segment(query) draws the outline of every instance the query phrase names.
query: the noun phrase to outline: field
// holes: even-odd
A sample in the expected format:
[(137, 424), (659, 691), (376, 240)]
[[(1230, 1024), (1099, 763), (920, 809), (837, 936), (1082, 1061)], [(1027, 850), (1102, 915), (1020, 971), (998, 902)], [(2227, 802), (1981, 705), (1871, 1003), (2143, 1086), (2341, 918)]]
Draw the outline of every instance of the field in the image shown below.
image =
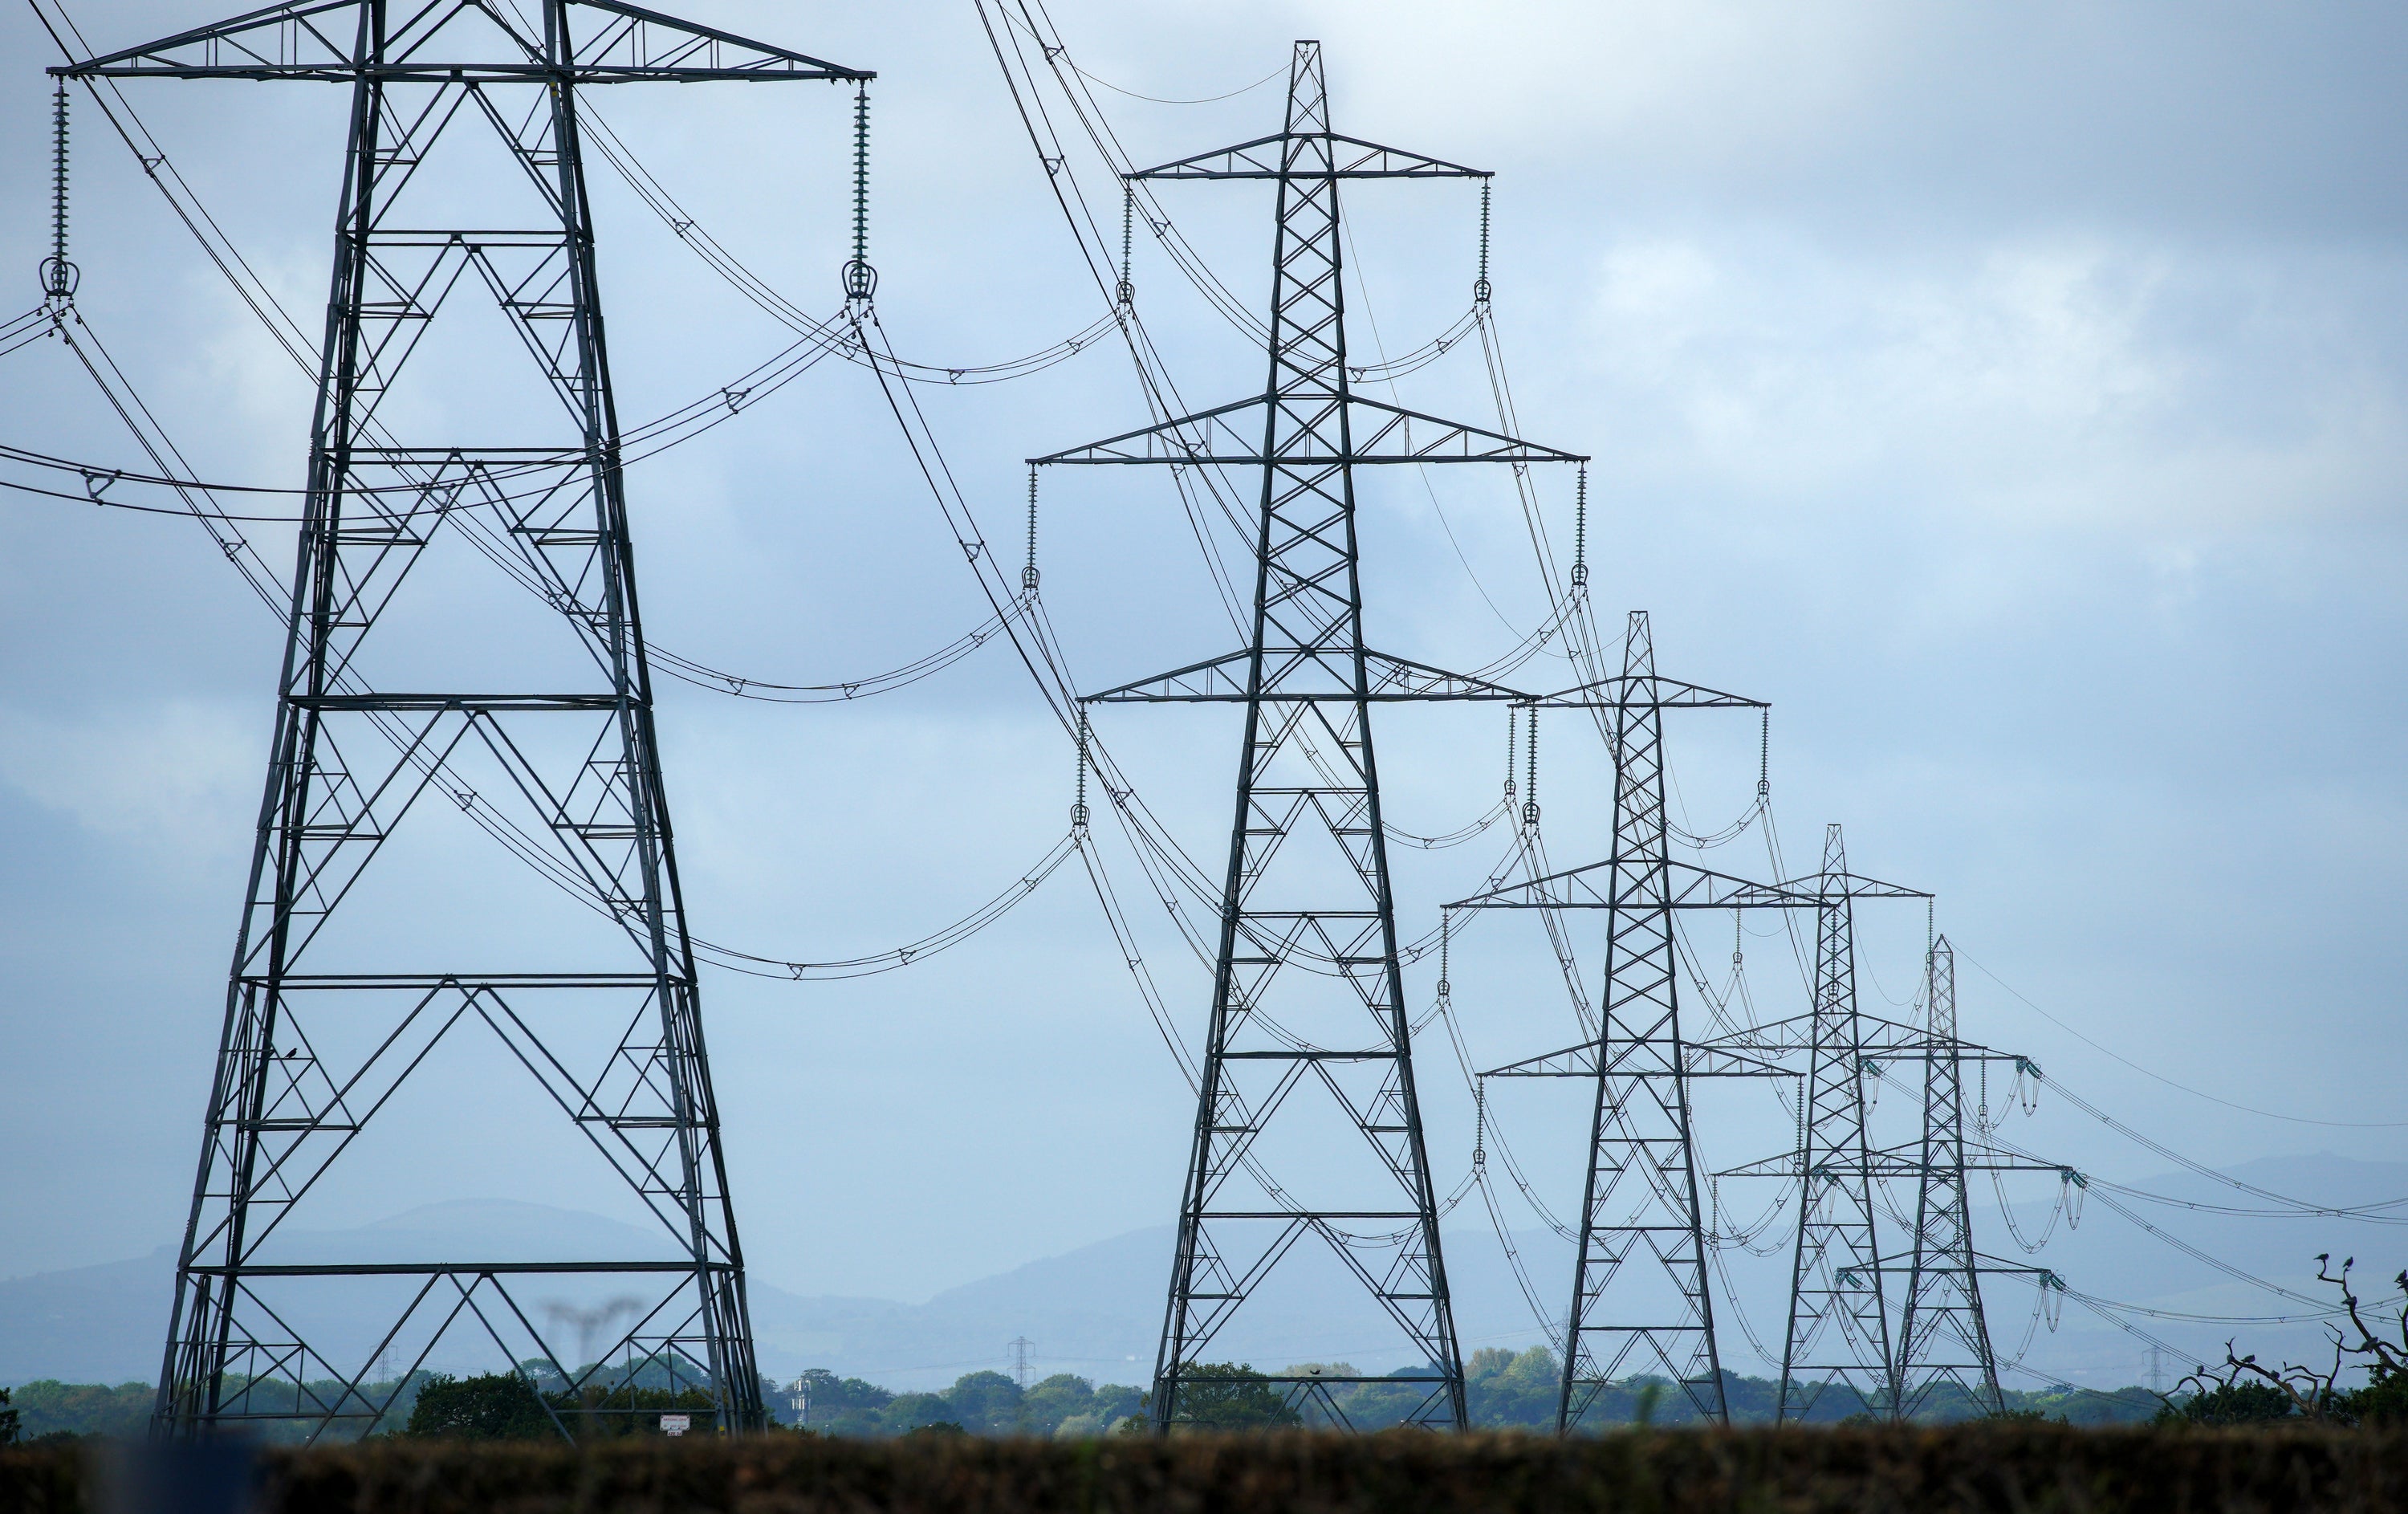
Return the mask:
[[(259, 1514), (621, 1514), (694, 1510), (752, 1514), (1230, 1514), (1641, 1510), (1653, 1514), (1881, 1514), (1885, 1511), (2164, 1511), (2168, 1514), (2388, 1514), (2408, 1508), (2408, 1435), (2399, 1431), (2077, 1429), (2056, 1424), (1992, 1424), (1941, 1428), (1624, 1433), (1568, 1442), (1521, 1435), (1326, 1436), (1116, 1437), (1073, 1442), (915, 1436), (883, 1442), (779, 1435), (744, 1441), (630, 1442), (597, 1449), (395, 1443), (263, 1453), (256, 1467)], [(0, 1514), (63, 1514), (108, 1507), (96, 1492), (106, 1468), (71, 1446), (0, 1452)]]

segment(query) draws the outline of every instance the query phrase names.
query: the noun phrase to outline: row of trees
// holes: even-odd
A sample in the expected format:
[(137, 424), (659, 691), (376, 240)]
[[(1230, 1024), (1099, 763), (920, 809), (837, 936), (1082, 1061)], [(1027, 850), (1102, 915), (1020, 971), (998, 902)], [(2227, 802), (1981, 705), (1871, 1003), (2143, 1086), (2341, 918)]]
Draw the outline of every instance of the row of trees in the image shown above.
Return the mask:
[(992, 1370), (968, 1374), (943, 1391), (897, 1393), (856, 1377), (840, 1378), (824, 1369), (804, 1373), (793, 1389), (779, 1391), (770, 1401), (781, 1406), (781, 1420), (816, 1434), (880, 1437), (918, 1432), (1078, 1437), (1106, 1434), (1144, 1412), (1145, 1394), (1137, 1388), (1112, 1384), (1096, 1385), (1086, 1378), (1068, 1374), (1051, 1376), (1023, 1390), (1013, 1378)]
[[(2319, 1276), (2337, 1289), (2345, 1327), (2332, 1327), (2330, 1363), (2268, 1365), (2228, 1344), (2225, 1364), (2192, 1375), (2169, 1397), (2135, 1387), (2108, 1393), (2068, 1388), (2006, 1395), (2011, 1415), (2088, 1423), (2145, 1421), (2215, 1425), (2300, 1420), (2336, 1424), (2408, 1424), (2408, 1270), (2399, 1274), (2397, 1316), (2369, 1320), (2345, 1261), (2336, 1274), (2321, 1256)], [(511, 1371), (460, 1377), (419, 1371), (404, 1380), (365, 1386), (361, 1404), (392, 1402), (378, 1433), (424, 1438), (503, 1440), (556, 1438), (565, 1426), (578, 1440), (659, 1434), (662, 1414), (685, 1415), (693, 1434), (715, 1431), (711, 1400), (654, 1361), (577, 1389), (534, 1362)], [(815, 1368), (788, 1389), (762, 1383), (783, 1428), (860, 1437), (949, 1434), (1076, 1437), (1144, 1430), (1146, 1391), (1059, 1373), (1025, 1389), (997, 1371), (972, 1372), (939, 1392), (899, 1392)], [(1217, 1363), (1197, 1369), (1214, 1382), (1191, 1384), (1181, 1399), (1182, 1423), (1234, 1431), (1345, 1423), (1363, 1431), (1404, 1422), (1428, 1399), (1435, 1372), (1424, 1367), (1359, 1382), (1330, 1382), (1322, 1402), (1292, 1400), (1246, 1363)], [(0, 1442), (76, 1435), (134, 1436), (142, 1433), (153, 1395), (149, 1384), (76, 1385), (44, 1380), (0, 1391)], [(1557, 1410), (1561, 1363), (1543, 1346), (1519, 1351), (1479, 1349), (1466, 1363), (1468, 1408), (1477, 1428), (1550, 1430)], [(1692, 1423), (1698, 1416), (1674, 1383), (1638, 1377), (1605, 1388), (1589, 1408), (1584, 1426)], [(1725, 1395), (1737, 1422), (1770, 1422), (1779, 1384), (1725, 1373)], [(1837, 1384), (1822, 1393), (1810, 1419), (1833, 1422), (1866, 1415), (1870, 1406)], [(1974, 1418), (1974, 1404), (1938, 1392), (1917, 1417), (1930, 1421)], [(1284, 1376), (1362, 1377), (1349, 1363), (1292, 1365)], [(348, 1440), (367, 1427), (355, 1420), (336, 1432)], [(330, 1403), (338, 1386), (312, 1385)], [(2362, 1370), (2362, 1386), (2342, 1384)]]

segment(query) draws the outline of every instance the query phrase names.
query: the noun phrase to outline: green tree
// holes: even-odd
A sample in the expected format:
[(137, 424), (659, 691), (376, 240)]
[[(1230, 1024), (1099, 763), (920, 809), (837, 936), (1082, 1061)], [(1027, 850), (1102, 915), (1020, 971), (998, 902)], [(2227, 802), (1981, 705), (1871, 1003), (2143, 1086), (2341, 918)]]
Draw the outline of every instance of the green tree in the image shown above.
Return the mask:
[(717, 1406), (709, 1393), (694, 1387), (681, 1390), (620, 1383), (616, 1385), (590, 1384), (580, 1391), (548, 1393), (542, 1396), (580, 1441), (658, 1433), (658, 1417), (665, 1412), (683, 1413), (689, 1416), (692, 1433), (707, 1433), (714, 1426)]
[(41, 1379), (21, 1385), (14, 1391), (13, 1405), (21, 1420), (21, 1438), (27, 1439), (47, 1435), (105, 1436), (130, 1439), (143, 1436), (155, 1398), (154, 1386), (133, 1381), (113, 1387), (97, 1384), (70, 1384), (52, 1379)]
[[(808, 1427), (825, 1435), (870, 1436), (885, 1433), (884, 1412), (896, 1397), (891, 1391), (857, 1377), (840, 1378), (825, 1369), (810, 1369), (801, 1374), (808, 1403)], [(781, 1391), (777, 1400), (787, 1414), (796, 1412)]]
[(494, 1373), (461, 1379), (439, 1374), (432, 1375), (423, 1383), (403, 1435), (412, 1437), (491, 1441), (554, 1438), (560, 1434), (533, 1386), (514, 1373)]
[(1184, 1427), (1223, 1431), (1268, 1429), (1300, 1424), (1302, 1416), (1249, 1363), (1197, 1363), (1186, 1369), (1177, 1402), (1175, 1424)]
[(1471, 1420), (1479, 1426), (1541, 1428), (1553, 1427), (1560, 1393), (1560, 1363), (1553, 1352), (1543, 1346), (1534, 1346), (1518, 1354), (1495, 1347), (1475, 1351), (1467, 1365), (1467, 1400)]
[(1011, 1377), (996, 1371), (980, 1371), (963, 1376), (942, 1395), (951, 1410), (943, 1417), (974, 1434), (996, 1435), (1014, 1434), (1022, 1427), (1022, 1391)]
[(15, 1444), (20, 1437), (20, 1414), (11, 1405), (9, 1390), (0, 1386), (0, 1445)]
[(2227, 1425), (2271, 1422), (2289, 1418), (2296, 1412), (2293, 1398), (2279, 1386), (2262, 1382), (2238, 1381), (2215, 1384), (2188, 1396), (2166, 1417), (2174, 1421), (2204, 1425)]
[[(1027, 1390), (1020, 1401), (1020, 1431), (1028, 1435), (1051, 1436), (1074, 1419), (1092, 1419), (1095, 1394), (1094, 1386), (1088, 1379), (1069, 1374), (1058, 1374), (1044, 1378)], [(1082, 1434), (1096, 1433), (1093, 1426), (1082, 1427)]]
[(882, 1429), (889, 1434), (907, 1433), (931, 1424), (954, 1422), (953, 1406), (945, 1394), (922, 1392), (896, 1394), (886, 1406), (881, 1417)]

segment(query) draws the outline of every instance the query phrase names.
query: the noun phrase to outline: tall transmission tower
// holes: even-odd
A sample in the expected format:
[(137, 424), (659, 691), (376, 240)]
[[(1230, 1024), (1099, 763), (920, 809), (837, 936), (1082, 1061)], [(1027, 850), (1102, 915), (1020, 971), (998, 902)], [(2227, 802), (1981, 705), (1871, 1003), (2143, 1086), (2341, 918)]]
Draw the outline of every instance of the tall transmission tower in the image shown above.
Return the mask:
[[(1884, 1277), (1902, 1278), (1904, 1286), (1881, 1292), (1900, 1306), (1886, 1358), (1868, 1361), (1881, 1340), (1848, 1313), (1839, 1326), (1848, 1359), (1805, 1369), (1838, 1373), (1868, 1406), (1899, 1420), (1914, 1417), (1947, 1381), (1984, 1414), (2001, 1411), (1995, 1358), (1982, 1313), (1978, 1283), (1985, 1276), (2021, 1276), (2043, 1289), (2063, 1289), (2062, 1279), (2045, 1267), (2018, 1265), (1973, 1248), (1966, 1175), (1970, 1172), (2055, 1172), (2065, 1183), (2082, 1183), (2079, 1173), (1965, 1137), (1961, 1089), (1964, 1066), (1995, 1062), (2032, 1071), (2028, 1059), (1960, 1039), (1955, 1014), (1953, 955), (1942, 937), (1927, 961), (1926, 1017), (1914, 1024), (1857, 1011), (1844, 1034), (1834, 1026), (1828, 995), (1806, 1014), (1723, 1032), (1688, 1044), (1690, 1076), (1772, 1077), (1800, 1089), (1799, 1146), (1777, 1156), (1718, 1172), (1714, 1177), (1778, 1177), (1797, 1187), (1801, 1212), (1838, 1185), (1873, 1196), (1874, 1207), (1909, 1223), (1894, 1199), (1897, 1187), (1914, 1184), (1914, 1233), (1869, 1269), (1856, 1265), (1853, 1249), (1833, 1264), (1828, 1241), (1808, 1270), (1812, 1287), (1836, 1284), (1860, 1298)], [(1919, 1124), (1910, 1140), (1885, 1146), (1865, 1139), (1862, 1161), (1851, 1157), (1844, 1138), (1812, 1134), (1810, 1089), (1843, 1060), (1853, 1062), (1860, 1089), (1898, 1063), (1925, 1063)], [(1829, 924), (1839, 897), (1928, 898), (1920, 892), (1848, 874), (1824, 874), (1782, 887)], [(1828, 1378), (1799, 1386), (1784, 1401), (1803, 1416)], [(1837, 1213), (1852, 1218), (1856, 1207), (1843, 1204)], [(1799, 1336), (1794, 1315), (1789, 1341)], [(1863, 1097), (1868, 1126), (1871, 1098)]]
[[(1354, 469), (1374, 464), (1583, 462), (1576, 455), (1369, 400), (1350, 391), (1341, 280), (1340, 182), (1381, 179), (1487, 179), (1487, 173), (1333, 132), (1319, 43), (1297, 43), (1281, 132), (1138, 172), (1131, 180), (1254, 180), (1276, 185), (1268, 374), (1263, 394), (1029, 462), (1260, 469), (1255, 584), (1249, 644), (1233, 653), (1085, 698), (1091, 702), (1226, 702), (1243, 706), (1244, 727), (1196, 1125), (1150, 1412), (1158, 1430), (1187, 1417), (1186, 1392), (1227, 1379), (1197, 1370), (1211, 1343), (1305, 1236), (1320, 1239), (1393, 1325), (1409, 1353), (1438, 1374), (1412, 1421), (1466, 1425), (1463, 1380), (1413, 1073), (1370, 719), (1375, 701), (1518, 699), (1515, 691), (1367, 649), (1363, 627)], [(1330, 1387), (1382, 1378), (1274, 1374), (1271, 1383), (1343, 1424)], [(1283, 1138), (1315, 1171), (1293, 1190), (1272, 1176)], [(1351, 1129), (1364, 1144), (1325, 1136)]]
[(1827, 827), (1820, 874), (1808, 885), (1818, 899), (1818, 938), (1808, 1061), (1800, 1093), (1799, 1206), (1777, 1416), (1802, 1418), (1832, 1380), (1848, 1383), (1867, 1404), (1891, 1413), (1899, 1401), (1875, 1228), (1874, 1186), (1880, 1175), (1868, 1132), (1866, 1042), (1856, 1001), (1854, 904), (1858, 898), (1923, 898), (1919, 892), (1856, 876), (1847, 870), (1842, 828), (1835, 822)]
[[(271, 757), (156, 1405), (153, 1433), (181, 1438), (283, 1421), (310, 1435), (382, 1418), (402, 1383), (366, 1380), (384, 1352), (416, 1366), (463, 1338), (568, 1383), (553, 1422), (573, 1436), (582, 1410), (631, 1377), (709, 1394), (720, 1431), (760, 1424), (760, 1388), (653, 724), (580, 137), (580, 89), (631, 81), (867, 81), (872, 75), (609, 0), (533, 0), (534, 14), (464, 0), (402, 8), (381, 0), (297, 0), (55, 70), (73, 79), (302, 79), (350, 86), (349, 134), (308, 474)], [(416, 1102), (458, 1115), (458, 1045), (437, 1046), (467, 1040), (530, 1080), (529, 1102), (552, 1104), (660, 1227), (650, 1253), (541, 1262), (471, 1256), (330, 1262), (294, 1243), (292, 1218), (310, 1196), (341, 1186), (343, 1153), (400, 1117), (387, 1108), (417, 1072)], [(369, 868), (452, 807), (590, 905), (596, 924), (524, 935), (442, 913), (453, 891), (473, 897), (474, 872), (396, 877)], [(404, 440), (394, 429), (443, 407), (422, 382), (395, 390), (455, 296), (486, 292), (530, 357), (523, 406), (480, 409), (476, 435)], [(552, 605), (537, 634), (476, 634), (474, 661), (408, 627), (467, 615), (470, 601), (420, 594), (431, 552), (481, 573), (467, 548)], [(647, 1295), (596, 1362), (573, 1361), (531, 1323), (540, 1288), (583, 1293), (602, 1285)], [(337, 1319), (381, 1339), (358, 1361), (322, 1342)], [(494, 149), (494, 174), (464, 173), (465, 136)], [(455, 938), (473, 930), (498, 961), (472, 962)]]
[[(1622, 677), (1531, 706), (1579, 702), (1610, 707), (1615, 761), (1612, 848), (1605, 863), (1489, 892), (1449, 908), (1601, 908), (1605, 916), (1602, 1014), (1597, 1034), (1584, 1044), (1492, 1070), (1485, 1076), (1572, 1076), (1595, 1081), (1574, 1284), (1565, 1329), (1557, 1430), (1575, 1429), (1606, 1386), (1629, 1369), (1664, 1370), (1703, 1418), (1727, 1423), (1728, 1412), (1708, 1278), (1708, 1246), (1692, 1132), (1690, 1078), (1700, 1074), (1681, 1027), (1676, 910), (1799, 907), (1809, 901), (1673, 862), (1669, 852), (1662, 712), (1675, 708), (1765, 708), (1760, 702), (1657, 676), (1650, 619), (1643, 610), (1628, 615)], [(1742, 1055), (1714, 1069), (1725, 1075), (1763, 1075), (1761, 1065)]]
[(1963, 1120), (1962, 1053), (1957, 1039), (1954, 949), (1944, 935), (1931, 946), (1927, 979), (1928, 1052), (1926, 1058), (1914, 1229), (1899, 1330), (1897, 1417), (1909, 1418), (1941, 1382), (1952, 1382), (1986, 1415), (1999, 1415), (2004, 1408), (1983, 1305), (1970, 1212)]

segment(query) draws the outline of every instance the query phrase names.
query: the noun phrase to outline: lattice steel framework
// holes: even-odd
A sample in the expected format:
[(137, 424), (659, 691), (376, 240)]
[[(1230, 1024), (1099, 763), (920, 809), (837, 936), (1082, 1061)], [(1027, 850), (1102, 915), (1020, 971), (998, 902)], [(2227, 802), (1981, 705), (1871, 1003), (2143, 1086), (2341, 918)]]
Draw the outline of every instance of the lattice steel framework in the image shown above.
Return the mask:
[[(1088, 697), (1089, 700), (1242, 704), (1244, 726), (1197, 1114), (1152, 1403), (1158, 1429), (1188, 1417), (1184, 1394), (1217, 1380), (1195, 1370), (1214, 1338), (1305, 1236), (1322, 1240), (1436, 1375), (1413, 1422), (1465, 1425), (1462, 1376), (1414, 1081), (1369, 714), (1375, 701), (1522, 699), (1515, 691), (1366, 649), (1353, 470), (1362, 464), (1584, 461), (1576, 455), (1363, 398), (1348, 387), (1338, 186), (1342, 180), (1486, 178), (1486, 173), (1333, 133), (1318, 43), (1296, 45), (1282, 132), (1140, 172), (1136, 180), (1259, 180), (1276, 185), (1268, 378), (1262, 395), (1041, 458), (1031, 464), (1151, 464), (1260, 469), (1252, 635), (1242, 650)], [(1343, 1177), (1335, 1171), (1365, 1147), (1317, 1147), (1310, 1197), (1270, 1176), (1259, 1143), (1276, 1117), (1292, 1132), (1325, 1117), (1359, 1134), (1371, 1160)], [(1290, 1399), (1344, 1423), (1328, 1387), (1369, 1379), (1317, 1374), (1271, 1377)], [(1296, 1106), (1302, 1089), (1319, 1110)]]
[(1868, 1132), (1864, 1036), (1856, 996), (1854, 901), (1860, 897), (1925, 897), (1848, 872), (1841, 826), (1827, 826), (1821, 872), (1812, 886), (1818, 898), (1818, 939), (1808, 1062), (1801, 1087), (1799, 1228), (1796, 1239), (1778, 1416), (1803, 1418), (1829, 1382), (1846, 1382), (1876, 1412), (1891, 1412), (1899, 1400), (1875, 1227), (1873, 1187), (1878, 1175)]
[(1898, 1418), (1910, 1418), (1942, 1382), (1953, 1383), (1987, 1415), (2002, 1413), (2003, 1404), (1979, 1284), (1981, 1272), (1973, 1247), (1967, 1175), (1962, 1074), (1963, 1051), (1958, 1042), (1954, 949), (1944, 935), (1931, 948), (1927, 978), (1928, 1022), (1930, 1047), (1925, 1065), (1914, 1229), (1899, 1335)]
[[(1605, 916), (1602, 1013), (1598, 1036), (1587, 1044), (1493, 1070), (1489, 1076), (1582, 1076), (1596, 1082), (1572, 1296), (1566, 1319), (1557, 1430), (1573, 1430), (1606, 1386), (1629, 1368), (1666, 1372), (1703, 1417), (1727, 1423), (1727, 1407), (1708, 1279), (1709, 1256), (1692, 1133), (1689, 1080), (1696, 1074), (1682, 1027), (1675, 911), (1687, 908), (1796, 907), (1805, 901), (1674, 863), (1669, 855), (1662, 714), (1668, 708), (1764, 708), (1753, 701), (1657, 676), (1649, 616), (1634, 611), (1628, 617), (1622, 678), (1585, 690), (1585, 702), (1609, 706), (1615, 763), (1612, 848), (1605, 864), (1467, 901), (1459, 907), (1549, 907), (1589, 895)], [(1641, 1276), (1623, 1276), (1634, 1261)]]
[[(413, 1368), (456, 1331), (568, 1382), (553, 1420), (566, 1435), (618, 1383), (701, 1391), (715, 1429), (749, 1429), (763, 1418), (745, 1293), (654, 730), (580, 140), (579, 89), (633, 81), (867, 80), (869, 74), (609, 0), (531, 0), (534, 15), (473, 0), (321, 0), (280, 5), (58, 70), (74, 78), (310, 79), (350, 87), (349, 135), (322, 366), (273, 747), (155, 1411), (154, 1434), (181, 1437), (280, 1420), (315, 1434), (376, 1421)], [(298, 1243), (289, 1221), (412, 1077), (440, 1047), (481, 1028), (503, 1068), (520, 1069), (659, 1224), (653, 1254), (537, 1262), (472, 1257), (329, 1262)], [(450, 890), (368, 871), (450, 805), (596, 911), (583, 960), (560, 961), (562, 932), (534, 943), (488, 930), (509, 970), (463, 962), (453, 932), (399, 923)], [(533, 360), (525, 410), (480, 413), (481, 437), (405, 440), (394, 430), (427, 411), (425, 389), (386, 404), (439, 315), (482, 290)], [(417, 692), (463, 657), (458, 643), (374, 633), (389, 613), (463, 617), (463, 602), (407, 594), (413, 566), (463, 541), (560, 613), (537, 637), (481, 637), (447, 692)], [(632, 1321), (593, 1363), (562, 1355), (534, 1322), (538, 1287), (636, 1296)], [(381, 1339), (366, 1356), (330, 1356), (308, 1320), (374, 1319)], [(496, 174), (467, 170), (466, 135), (487, 145)], [(456, 226), (469, 204), (488, 219)]]

